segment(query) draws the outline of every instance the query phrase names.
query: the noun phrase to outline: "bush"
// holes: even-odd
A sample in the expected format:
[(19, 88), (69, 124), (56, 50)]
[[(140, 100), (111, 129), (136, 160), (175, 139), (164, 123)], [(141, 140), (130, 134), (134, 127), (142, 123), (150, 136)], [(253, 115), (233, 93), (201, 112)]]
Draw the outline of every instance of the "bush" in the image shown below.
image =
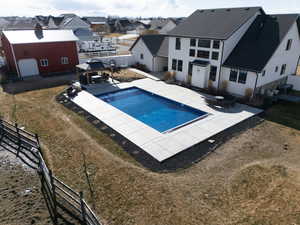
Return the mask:
[(248, 88), (245, 90), (245, 94), (244, 97), (245, 101), (249, 102), (253, 94), (253, 89), (252, 88)]
[(220, 89), (221, 94), (226, 95), (228, 94), (227, 90), (228, 86), (228, 82), (229, 81), (226, 80), (222, 81)]
[(151, 72), (150, 71), (145, 64), (144, 64), (137, 63), (132, 66), (132, 67), (140, 70), (149, 73), (147, 72)]
[(156, 30), (146, 30), (141, 34), (144, 35), (154, 34), (158, 34), (160, 33)]
[(0, 84), (3, 84), (7, 82), (7, 75), (3, 74), (0, 73)]
[(208, 81), (208, 86), (207, 90), (208, 88), (208, 93), (214, 95), (216, 94), (216, 90), (214, 86), (213, 85), (213, 81), (209, 80)]

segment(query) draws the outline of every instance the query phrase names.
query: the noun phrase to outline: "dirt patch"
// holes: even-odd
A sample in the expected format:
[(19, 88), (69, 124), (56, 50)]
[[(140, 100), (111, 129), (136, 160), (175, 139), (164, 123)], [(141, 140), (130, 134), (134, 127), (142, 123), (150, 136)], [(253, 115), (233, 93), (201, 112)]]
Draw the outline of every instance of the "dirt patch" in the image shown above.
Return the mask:
[(13, 155), (2, 150), (0, 150), (0, 200), (0, 225), (17, 225), (21, 224), (28, 225), (36, 224), (47, 225), (51, 225), (52, 223), (40, 189), (40, 182), (36, 173), (24, 165)]

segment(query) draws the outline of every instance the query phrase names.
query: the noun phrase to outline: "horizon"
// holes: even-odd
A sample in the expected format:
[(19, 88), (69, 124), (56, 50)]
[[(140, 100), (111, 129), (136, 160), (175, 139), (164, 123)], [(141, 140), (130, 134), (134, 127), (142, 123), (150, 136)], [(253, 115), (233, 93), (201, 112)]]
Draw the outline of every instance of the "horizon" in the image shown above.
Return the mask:
[(41, 2), (38, 0), (28, 0), (25, 2), (22, 0), (12, 0), (12, 1), (2, 3), (2, 7), (0, 9), (0, 16), (3, 17), (10, 16), (29, 17), (33, 17), (37, 15), (49, 15), (58, 16), (62, 14), (66, 14), (73, 13), (79, 16), (113, 16), (133, 18), (140, 17), (144, 18), (159, 17), (186, 17), (193, 13), (197, 9), (227, 8), (250, 7), (260, 6), (265, 10), (267, 14), (271, 14), (300, 13), (300, 5), (298, 0), (291, 0), (283, 2), (280, 0), (269, 1), (257, 0), (249, 0), (246, 2), (242, 0), (221, 0), (212, 0), (209, 2), (202, 2), (195, 0), (164, 0), (163, 2), (160, 0), (141, 0), (137, 1), (131, 0), (110, 0), (104, 3), (100, 3), (96, 0), (70, 0), (66, 1), (54, 0), (45, 0)]

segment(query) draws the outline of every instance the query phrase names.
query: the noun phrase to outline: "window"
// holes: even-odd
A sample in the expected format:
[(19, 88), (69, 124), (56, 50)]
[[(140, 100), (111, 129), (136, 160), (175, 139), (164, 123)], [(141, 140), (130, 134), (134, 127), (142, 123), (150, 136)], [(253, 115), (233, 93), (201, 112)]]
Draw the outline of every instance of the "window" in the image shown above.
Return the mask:
[(220, 47), (220, 41), (213, 41), (213, 48), (215, 49), (219, 49)]
[(140, 54), (140, 59), (143, 60), (144, 59), (144, 55), (142, 54)]
[(190, 39), (190, 46), (195, 47), (196, 45), (196, 39)]
[(61, 64), (69, 64), (69, 62), (68, 57), (61, 57)]
[(230, 75), (229, 80), (233, 82), (236, 82), (237, 80), (238, 71), (233, 69), (230, 71)]
[(198, 43), (198, 47), (209, 48), (210, 48), (210, 42), (212, 41), (208, 40), (199, 39)]
[(216, 79), (217, 71), (217, 67), (215, 66), (211, 66), (210, 71), (209, 81), (210, 80), (215, 81)]
[(219, 53), (217, 52), (212, 52), (212, 59), (214, 60), (218, 60), (219, 58)]
[(172, 61), (172, 70), (176, 70), (177, 68), (177, 61), (178, 60), (174, 59)]
[(198, 50), (197, 53), (197, 57), (202, 58), (204, 58), (209, 59), (210, 53), (209, 51)]
[(195, 49), (190, 49), (189, 56), (191, 57), (195, 57), (196, 52)]
[(292, 41), (292, 39), (289, 39), (287, 43), (286, 50), (287, 51), (291, 49)]
[(176, 50), (180, 50), (181, 48), (181, 39), (180, 38), (176, 38), (176, 47), (175, 45), (176, 49)]
[(266, 72), (265, 69), (262, 73), (262, 76), (265, 76)]
[(41, 59), (40, 61), (40, 65), (43, 67), (47, 67), (48, 65), (48, 59)]
[(245, 84), (247, 79), (247, 71), (240, 71), (239, 74), (238, 83), (240, 83)]
[(177, 69), (178, 71), (182, 71), (183, 61), (182, 60), (178, 60), (178, 64)]
[(285, 74), (286, 70), (286, 64), (283, 64), (281, 68), (281, 71), (280, 75), (281, 75)]
[(278, 66), (275, 67), (275, 72), (278, 72)]

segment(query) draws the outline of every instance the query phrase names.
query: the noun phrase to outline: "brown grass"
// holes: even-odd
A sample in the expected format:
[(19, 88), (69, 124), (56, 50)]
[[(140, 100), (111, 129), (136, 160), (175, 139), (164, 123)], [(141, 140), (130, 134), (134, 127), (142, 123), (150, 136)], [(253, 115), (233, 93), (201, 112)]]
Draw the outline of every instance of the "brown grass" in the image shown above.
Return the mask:
[(298, 66), (297, 73), (297, 75), (300, 75), (300, 66)]
[[(89, 202), (94, 202), (96, 206), (96, 211), (104, 220), (105, 224), (116, 225), (131, 225), (135, 224), (144, 225), (195, 225), (208, 224), (212, 225), (255, 224), (265, 225), (274, 224), (300, 224), (300, 168), (299, 164), (300, 156), (300, 132), (296, 130), (271, 122), (264, 122), (260, 125), (232, 139), (217, 149), (215, 153), (188, 169), (169, 174), (160, 174), (149, 172), (140, 166), (106, 135), (96, 130), (87, 122), (79, 116), (71, 112), (55, 102), (54, 97), (65, 87), (58, 87), (11, 96), (0, 92), (0, 110), (6, 119), (15, 120), (30, 130), (40, 134), (44, 150), (56, 175), (64, 181), (79, 190), (84, 190)], [(92, 186), (96, 197), (91, 199), (88, 191), (88, 186), (85, 179), (81, 152), (85, 153)]]

